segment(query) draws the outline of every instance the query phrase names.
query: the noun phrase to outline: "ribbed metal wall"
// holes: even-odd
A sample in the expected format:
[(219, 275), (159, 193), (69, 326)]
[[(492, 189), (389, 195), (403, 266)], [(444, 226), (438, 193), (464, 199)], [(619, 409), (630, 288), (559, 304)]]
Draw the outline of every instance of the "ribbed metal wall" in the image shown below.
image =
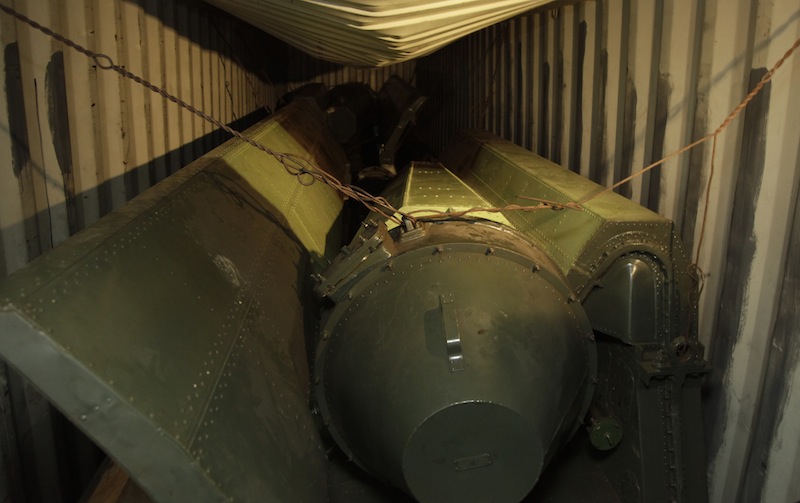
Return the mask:
[[(457, 128), (486, 128), (607, 185), (714, 130), (800, 35), (800, 3), (793, 0), (600, 0), (537, 11), (482, 31), (418, 62), (417, 83), (439, 106), (434, 137), (444, 142)], [(711, 502), (795, 502), (800, 500), (800, 249), (800, 147), (800, 54), (795, 54), (749, 106), (719, 137), (715, 174), (711, 183), (708, 217), (699, 263), (706, 275), (701, 301), (701, 336), (715, 370), (709, 381), (705, 401)], [(697, 251), (712, 149), (710, 142), (671, 161), (619, 190), (624, 194), (674, 220), (687, 249)]]
[(411, 61), (385, 66), (379, 68), (346, 66), (317, 59), (295, 48), (289, 48), (286, 69), (286, 78), (290, 91), (309, 83), (320, 82), (332, 87), (341, 84), (353, 82), (368, 84), (373, 90), (378, 91), (383, 84), (391, 75), (396, 75), (413, 84), (416, 78), (416, 61)]
[[(184, 111), (132, 81), (98, 68), (93, 61), (5, 14), (0, 14), (1, 66), (5, 72), (0, 105), (0, 156), (4, 161), (0, 175), (0, 275), (11, 272), (221, 142), (225, 137), (208, 123)], [(273, 105), (286, 86), (269, 84), (266, 53), (285, 50), (283, 44), (269, 44), (270, 38), (230, 16), (199, 2), (147, 0), (3, 0), (5, 4), (95, 51), (106, 54), (116, 62), (229, 124)]]
[[(800, 34), (800, 7), (796, 0), (592, 0), (534, 12), (479, 32), (421, 60), (375, 70), (344, 67), (316, 60), (253, 32), (249, 27), (199, 2), (187, 0), (0, 0), (93, 48), (227, 122), (243, 120), (265, 107), (272, 107), (280, 95), (307, 82), (366, 82), (376, 89), (393, 73), (408, 79), (431, 97), (426, 107), (435, 120), (431, 136), (440, 146), (459, 128), (487, 128), (606, 185), (712, 131)], [(800, 271), (800, 92), (800, 55), (793, 56), (740, 117), (720, 136), (705, 236), (698, 263), (707, 274), (701, 301), (701, 335), (714, 368), (706, 399), (711, 501), (800, 501)], [(0, 13), (0, 63), (4, 69), (0, 113), (0, 257), (0, 276), (14, 270), (224, 139), (212, 127), (113, 74), (97, 69), (86, 59)], [(711, 146), (707, 143), (638, 179), (620, 192), (673, 219), (688, 250), (697, 250), (709, 172)], [(0, 407), (0, 420), (8, 421), (7, 410)]]
[[(0, 12), (0, 63), (2, 83), (0, 94), (0, 277), (9, 274), (226, 139), (225, 135), (208, 124), (131, 81), (97, 67), (92, 60)], [(9, 6), (96, 52), (105, 53), (117, 63), (227, 123), (242, 127), (265, 114), (286, 90), (285, 65), (286, 46), (215, 8), (190, 0), (0, 0)], [(100, 454), (37, 394), (29, 384), (0, 364), (0, 502), (46, 502), (75, 501), (97, 466)]]

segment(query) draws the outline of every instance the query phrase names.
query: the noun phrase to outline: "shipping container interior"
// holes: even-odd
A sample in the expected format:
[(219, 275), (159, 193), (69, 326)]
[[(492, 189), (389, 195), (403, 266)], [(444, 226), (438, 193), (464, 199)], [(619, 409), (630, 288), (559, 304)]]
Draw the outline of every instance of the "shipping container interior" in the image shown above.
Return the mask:
[[(796, 0), (595, 0), (560, 2), (544, 6), (464, 37), (426, 57), (379, 68), (350, 67), (316, 59), (216, 8), (194, 0), (0, 0), (4, 4), (99, 54), (239, 131), (272, 114), (280, 97), (309, 83), (363, 83), (376, 90), (393, 75), (400, 76), (429, 98), (417, 129), (437, 153), (461, 129), (486, 129), (607, 187), (714, 131), (800, 38), (800, 6)], [(800, 51), (791, 54), (748, 104), (714, 139), (676, 156), (615, 190), (673, 221), (684, 246), (704, 273), (698, 331), (713, 371), (706, 379), (703, 394), (710, 502), (800, 502), (800, 156)], [(0, 13), (2, 88), (0, 95), (0, 278), (9, 275), (228, 139), (229, 134), (132, 80), (103, 68), (105, 59), (92, 59), (6, 13)], [(105, 456), (11, 368), (0, 372), (0, 502), (78, 502), (92, 482)]]

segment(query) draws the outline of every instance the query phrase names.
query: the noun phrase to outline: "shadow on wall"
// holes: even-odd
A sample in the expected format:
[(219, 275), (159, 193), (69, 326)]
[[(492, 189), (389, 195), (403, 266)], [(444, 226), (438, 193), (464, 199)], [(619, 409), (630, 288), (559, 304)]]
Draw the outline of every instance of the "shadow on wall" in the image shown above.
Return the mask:
[[(0, 134), (10, 135), (12, 143), (12, 164), (5, 169), (13, 169), (21, 191), (23, 185), (33, 178), (41, 178), (50, 190), (64, 190), (66, 198), (65, 203), (45, 207), (30, 214), (25, 214), (22, 221), (7, 223), (0, 230), (0, 279), (59, 243), (53, 241), (52, 227), (65, 222), (55, 222), (54, 218), (61, 215), (66, 217), (70, 235), (92, 223), (85, 218), (86, 206), (90, 204), (99, 205), (90, 212), (102, 216), (114, 209), (113, 192), (123, 192), (125, 200), (130, 200), (148, 187), (141, 187), (141, 180), (149, 180), (150, 185), (175, 172), (193, 160), (195, 152), (207, 152), (231, 138), (229, 134), (220, 130), (212, 132), (152, 160), (146, 164), (129, 169), (124, 175), (104, 181), (92, 189), (76, 194), (72, 190), (72, 155), (58, 155), (62, 179), (56, 179), (40, 166), (33, 163), (29, 155), (25, 117), (18, 117), (10, 113), (10, 130), (0, 127)], [(266, 109), (259, 109), (227, 125), (238, 131), (243, 131), (268, 115)], [(64, 137), (69, 138), (69, 128), (64, 124), (67, 129), (55, 133), (53, 138)], [(69, 148), (69, 143), (56, 141), (56, 152), (63, 144)], [(29, 202), (25, 208), (38, 206), (38, 202)]]
[[(158, 20), (160, 24), (173, 30), (181, 37), (189, 40), (205, 49), (230, 54), (233, 59), (250, 73), (260, 76), (265, 84), (279, 84), (285, 82), (286, 45), (281, 41), (271, 36), (222, 10), (205, 3), (192, 0), (164, 0), (155, 2), (144, 0), (121, 0), (135, 5)], [(212, 37), (200, 33), (200, 24), (196, 21), (190, 23), (190, 17), (194, 19), (197, 15), (208, 20), (209, 27), (222, 42), (223, 46), (217, 46)], [(230, 24), (238, 26), (231, 30), (223, 30), (222, 27)], [(234, 34), (235, 40), (225, 37), (230, 33)]]
[[(312, 80), (319, 75), (343, 68), (343, 65), (319, 60), (295, 48), (238, 18), (220, 9), (202, 2), (187, 0), (170, 0), (155, 2), (143, 0), (122, 0), (136, 5), (159, 20), (163, 25), (171, 28), (182, 37), (186, 38), (206, 49), (220, 50), (220, 47), (209, 47), (209, 37), (200, 35), (197, 26), (188, 22), (189, 13), (197, 13), (207, 18), (210, 26), (224, 42), (227, 46), (227, 50), (235, 61), (253, 74), (261, 76), (265, 84), (282, 85), (298, 81)], [(242, 29), (230, 30), (235, 34), (236, 40), (226, 39), (224, 31), (219, 28), (227, 23), (241, 25)], [(308, 58), (312, 64), (306, 64), (289, 72), (290, 62), (302, 58)]]

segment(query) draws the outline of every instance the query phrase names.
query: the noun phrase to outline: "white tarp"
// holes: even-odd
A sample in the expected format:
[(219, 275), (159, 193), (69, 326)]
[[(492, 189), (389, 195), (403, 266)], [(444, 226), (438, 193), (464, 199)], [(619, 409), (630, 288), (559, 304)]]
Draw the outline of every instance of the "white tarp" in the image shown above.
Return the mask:
[(378, 67), (411, 59), (426, 55), (466, 35), (554, 0), (399, 0), (208, 0), (206, 1), (321, 59), (351, 65)]

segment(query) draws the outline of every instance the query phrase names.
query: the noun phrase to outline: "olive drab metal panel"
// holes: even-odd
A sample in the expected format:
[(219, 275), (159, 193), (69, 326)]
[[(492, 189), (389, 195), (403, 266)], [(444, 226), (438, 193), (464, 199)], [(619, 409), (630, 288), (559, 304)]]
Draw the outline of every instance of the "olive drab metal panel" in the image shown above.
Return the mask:
[[(308, 374), (304, 340), (304, 286), (308, 278), (338, 247), (341, 198), (325, 184), (302, 185), (275, 158), (234, 139), (196, 161), (0, 284), (0, 351), (5, 359), (39, 388), (64, 413), (100, 445), (157, 501), (326, 501), (326, 458), (308, 409)], [(323, 115), (316, 109), (298, 102), (248, 130), (247, 135), (282, 152), (306, 156), (336, 174), (345, 163), (324, 128)]]
[[(463, 133), (444, 151), (441, 164), (413, 162), (383, 194), (397, 209), (394, 219), (371, 213), (350, 245), (317, 278), (317, 292), (326, 299), (315, 361), (315, 399), (326, 428), (346, 455), (366, 470), (422, 501), (518, 501), (542, 475), (548, 480), (533, 489), (532, 500), (596, 502), (569, 482), (552, 483), (561, 474), (580, 473), (594, 480), (605, 501), (698, 502), (708, 499), (699, 388), (708, 369), (697, 333), (696, 286), (671, 221), (511, 143), (487, 133)], [(566, 447), (585, 416), (589, 436)], [(537, 210), (520, 211), (519, 200), (548, 201)], [(582, 447), (588, 440), (605, 455), (596, 456)], [(644, 317), (630, 312), (640, 302), (649, 309)]]

